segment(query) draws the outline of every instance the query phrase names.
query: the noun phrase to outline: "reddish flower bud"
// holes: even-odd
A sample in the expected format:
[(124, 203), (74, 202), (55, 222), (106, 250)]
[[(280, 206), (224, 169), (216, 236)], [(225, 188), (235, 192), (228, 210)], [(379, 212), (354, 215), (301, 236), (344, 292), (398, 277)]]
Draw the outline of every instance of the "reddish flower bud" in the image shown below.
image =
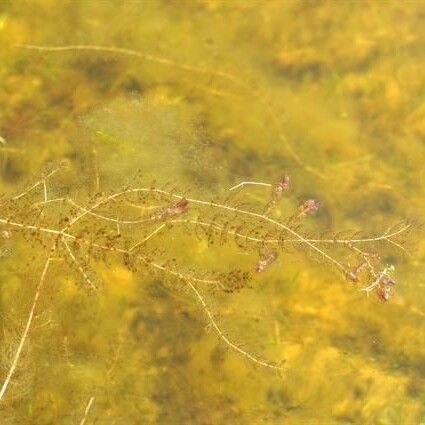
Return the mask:
[(175, 204), (171, 206), (166, 209), (165, 214), (168, 217), (179, 215), (186, 212), (188, 208), (188, 203), (187, 199), (183, 198), (180, 200)]
[(381, 283), (385, 286), (394, 286), (396, 285), (396, 281), (391, 277), (387, 275), (386, 275), (382, 278)]
[(381, 285), (376, 292), (378, 298), (385, 302), (390, 300), (394, 294), (393, 291), (392, 285)]
[(261, 273), (265, 271), (277, 258), (277, 252), (275, 251), (270, 251), (257, 262), (255, 269), (257, 273)]
[(282, 196), (283, 192), (288, 190), (289, 188), (290, 179), (289, 176), (286, 175), (281, 178), (281, 179), (276, 185), (274, 189), (274, 193), (277, 198), (279, 198)]
[(313, 199), (309, 199), (304, 202), (299, 208), (300, 215), (304, 215), (315, 214), (318, 210), (320, 205), (318, 201)]

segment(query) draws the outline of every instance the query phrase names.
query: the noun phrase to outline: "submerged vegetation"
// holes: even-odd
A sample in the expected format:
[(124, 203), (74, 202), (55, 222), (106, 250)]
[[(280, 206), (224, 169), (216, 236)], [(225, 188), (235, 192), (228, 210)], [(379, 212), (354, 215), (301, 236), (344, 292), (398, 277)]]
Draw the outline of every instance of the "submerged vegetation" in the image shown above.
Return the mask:
[[(410, 94), (418, 90), (407, 55), (398, 78), (376, 77), (388, 72), (388, 55), (395, 40), (407, 49), (416, 44), (407, 25), (399, 39), (384, 26), (402, 12), (390, 6), (385, 17), (371, 5), (336, 7), (320, 3), (191, 1), (187, 2), (144, 2), (144, 6), (78, 2), (51, 8), (38, 9), (29, 7), (23, 19), (21, 7), (10, 5), (0, 19), (0, 42), (8, 30), (5, 65), (0, 66), (4, 87), (0, 95), (9, 105), (0, 115), (0, 275), (1, 279), (0, 422), (8, 424), (108, 423), (279, 424), (353, 423), (378, 424), (421, 423), (424, 411), (423, 324), (424, 316), (421, 242), (414, 255), (405, 245), (420, 228), (407, 218), (420, 216), (422, 108), (407, 102), (400, 85)], [(371, 37), (357, 35), (357, 25), (366, 26)], [(227, 19), (234, 24), (235, 32), (222, 26)]]
[[(158, 187), (153, 183), (145, 187), (131, 185), (110, 194), (97, 194), (82, 206), (69, 196), (49, 198), (49, 181), (60, 170), (60, 166), (48, 172), (27, 190), (1, 203), (3, 216), (0, 220), (3, 239), (10, 239), (15, 232), (20, 232), (28, 242), (40, 244), (39, 252), (47, 257), (41, 275), (27, 322), (22, 337), (0, 393), (0, 401), (4, 396), (15, 369), (30, 328), (39, 296), (50, 266), (54, 258), (64, 259), (79, 273), (87, 289), (96, 290), (97, 286), (93, 277), (91, 263), (95, 261), (121, 262), (124, 268), (132, 272), (153, 272), (162, 281), (171, 279), (181, 281), (186, 289), (193, 294), (204, 310), (209, 325), (226, 345), (257, 365), (275, 369), (282, 369), (278, 365), (262, 360), (231, 341), (217, 323), (213, 313), (202, 295), (203, 291), (210, 289), (231, 293), (247, 287), (251, 284), (251, 270), (232, 269), (221, 272), (200, 272), (196, 270), (179, 268), (177, 260), (149, 247), (150, 241), (159, 233), (172, 233), (174, 227), (182, 226), (187, 234), (195, 234), (212, 246), (215, 242), (223, 246), (232, 237), (237, 247), (246, 252), (258, 252), (261, 256), (255, 268), (256, 273), (263, 273), (277, 258), (277, 250), (285, 250), (291, 246), (307, 249), (314, 255), (339, 271), (352, 282), (367, 281), (366, 285), (360, 289), (367, 293), (376, 292), (382, 300), (387, 301), (391, 298), (395, 282), (391, 275), (394, 266), (379, 267), (380, 255), (367, 251), (362, 247), (384, 241), (403, 249), (394, 239), (403, 235), (412, 225), (404, 224), (386, 230), (382, 235), (361, 238), (357, 236), (342, 238), (338, 235), (312, 239), (299, 230), (300, 220), (307, 215), (314, 214), (318, 208), (317, 200), (308, 200), (301, 204), (297, 212), (284, 221), (277, 221), (269, 214), (262, 213), (260, 208), (243, 206), (239, 200), (228, 197), (211, 201), (196, 199), (177, 193), (174, 188)], [(288, 189), (289, 177), (286, 176), (273, 187), (272, 199), (269, 204), (275, 205)], [(352, 260), (341, 260), (334, 254), (328, 252), (325, 245), (339, 247), (352, 253)], [(32, 192), (42, 188), (43, 200), (33, 199)], [(247, 184), (267, 184), (251, 182), (243, 182), (231, 188), (232, 191)], [(109, 260), (108, 255), (118, 256), (118, 260)], [(356, 266), (350, 269), (350, 262)], [(169, 244), (163, 240), (164, 247)]]
[[(32, 324), (40, 295), (54, 261), (65, 261), (87, 290), (96, 291), (98, 287), (97, 278), (92, 275), (96, 263), (119, 264), (131, 273), (149, 273), (163, 283), (168, 281), (171, 288), (180, 287), (193, 295), (202, 308), (209, 325), (226, 346), (256, 365), (283, 371), (283, 359), (277, 364), (264, 359), (233, 342), (222, 328), (203, 295), (205, 291), (222, 291), (229, 294), (255, 285), (251, 274), (266, 272), (283, 252), (291, 248), (307, 250), (313, 256), (336, 269), (368, 294), (374, 291), (383, 302), (392, 298), (395, 281), (391, 274), (394, 266), (380, 266), (380, 256), (374, 251), (369, 251), (368, 246), (386, 242), (404, 251), (404, 247), (396, 240), (404, 237), (412, 224), (403, 224), (389, 228), (380, 235), (364, 237), (335, 234), (312, 238), (299, 227), (305, 217), (316, 213), (319, 208), (318, 200), (309, 199), (303, 202), (294, 213), (284, 220), (273, 219), (272, 211), (290, 189), (289, 176), (284, 176), (274, 185), (260, 182), (246, 181), (229, 188), (230, 194), (221, 199), (204, 200), (192, 198), (189, 193), (181, 194), (172, 186), (157, 187), (156, 182), (140, 187), (137, 176), (121, 190), (110, 193), (97, 193), (81, 204), (72, 197), (72, 190), (67, 189), (64, 194), (57, 188), (54, 197), (50, 196), (50, 184), (66, 167), (65, 163), (45, 172), (40, 179), (24, 191), (10, 198), (2, 200), (0, 222), (3, 240), (14, 239), (18, 233), (29, 243), (38, 247), (36, 252), (45, 259), (25, 326), (0, 392), (1, 402), (12, 380)], [(243, 269), (234, 268), (222, 271), (200, 271), (192, 265), (181, 267), (177, 258), (170, 258), (165, 249), (169, 244), (166, 239), (179, 227), (185, 235), (195, 235), (209, 245), (231, 245), (246, 253), (253, 253), (259, 256), (256, 265)], [(244, 191), (247, 186), (272, 187), (269, 202), (246, 205), (240, 198), (238, 191)], [(150, 244), (161, 233), (166, 235), (157, 246)]]

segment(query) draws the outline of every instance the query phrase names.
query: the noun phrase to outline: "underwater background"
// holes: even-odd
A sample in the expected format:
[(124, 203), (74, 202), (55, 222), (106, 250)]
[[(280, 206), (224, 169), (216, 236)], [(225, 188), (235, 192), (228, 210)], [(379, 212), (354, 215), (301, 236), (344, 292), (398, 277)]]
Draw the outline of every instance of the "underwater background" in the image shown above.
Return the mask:
[[(0, 191), (9, 197), (36, 181), (47, 165), (65, 159), (71, 172), (53, 181), (48, 190), (81, 199), (98, 192), (107, 193), (128, 184), (139, 169), (142, 178), (210, 202), (241, 181), (275, 183), (284, 173), (291, 177), (291, 199), (278, 204), (273, 217), (285, 219), (303, 199), (318, 198), (321, 208), (305, 225), (315, 236), (346, 231), (369, 236), (383, 233), (392, 226), (408, 222), (412, 227), (401, 250), (394, 246), (383, 249), (383, 263), (395, 266), (396, 294), (387, 302), (366, 294), (322, 261), (313, 261), (309, 252), (287, 249), (266, 273), (257, 276), (247, 289), (222, 292), (206, 288), (204, 296), (226, 335), (244, 350), (283, 367), (278, 372), (254, 363), (231, 349), (216, 334), (198, 301), (182, 285), (148, 273), (137, 274), (114, 259), (96, 264), (99, 290), (91, 294), (64, 262), (57, 258), (41, 292), (36, 313), (17, 367), (0, 405), (0, 424), (222, 424), (425, 425), (425, 245), (421, 223), (425, 206), (425, 5), (422, 1), (214, 0), (68, 1), (40, 0), (24, 1), (0, 0)], [(49, 247), (18, 235), (12, 228), (0, 246), (0, 382), (4, 381), (22, 334)], [(209, 269), (227, 273), (240, 266), (251, 270), (259, 254), (196, 237), (184, 228), (159, 234), (152, 245), (152, 255), (170, 254), (197, 274)], [(251, 204), (267, 202), (269, 191), (253, 186), (238, 194)], [(49, 210), (61, 215), (60, 204)]]

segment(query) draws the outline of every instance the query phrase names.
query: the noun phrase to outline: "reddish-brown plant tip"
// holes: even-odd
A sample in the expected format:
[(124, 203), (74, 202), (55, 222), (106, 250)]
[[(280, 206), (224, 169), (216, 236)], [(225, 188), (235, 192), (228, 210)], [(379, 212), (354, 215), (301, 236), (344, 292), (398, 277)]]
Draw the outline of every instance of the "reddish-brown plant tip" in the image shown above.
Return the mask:
[(272, 186), (272, 194), (271, 199), (266, 206), (265, 213), (266, 214), (270, 212), (276, 205), (286, 191), (288, 191), (290, 182), (290, 177), (286, 175), (284, 175), (277, 183)]
[(299, 214), (303, 216), (306, 215), (311, 215), (315, 214), (319, 210), (320, 204), (317, 200), (313, 199), (308, 199), (300, 205), (299, 210)]
[(347, 273), (347, 278), (353, 282), (356, 283), (358, 283), (360, 279), (360, 275), (366, 270), (368, 265), (367, 262), (363, 262), (358, 265), (358, 266), (353, 269), (355, 270), (349, 271)]
[(267, 253), (257, 262), (255, 269), (256, 273), (261, 273), (265, 271), (276, 261), (277, 257), (277, 252), (275, 251), (271, 251)]
[(388, 287), (394, 287), (396, 285), (396, 281), (390, 276), (387, 275), (383, 277), (381, 281), (381, 284)]
[(394, 293), (394, 288), (396, 284), (396, 282), (391, 276), (385, 275), (381, 280), (380, 285), (376, 292), (378, 298), (385, 302), (390, 300), (393, 297)]
[(188, 205), (189, 203), (187, 199), (183, 197), (178, 202), (160, 210), (159, 212), (152, 217), (155, 220), (165, 220), (169, 218), (175, 217), (185, 213), (188, 211)]
[(393, 296), (394, 294), (393, 287), (391, 286), (385, 285), (381, 285), (376, 292), (377, 295), (379, 299), (386, 302), (390, 300)]
[(274, 193), (277, 198), (280, 198), (283, 194), (285, 191), (289, 190), (290, 178), (289, 176), (285, 175), (278, 181), (274, 188)]
[(182, 199), (178, 201), (178, 202), (171, 206), (166, 209), (166, 216), (171, 217), (177, 216), (187, 212), (189, 203), (187, 199), (183, 198)]

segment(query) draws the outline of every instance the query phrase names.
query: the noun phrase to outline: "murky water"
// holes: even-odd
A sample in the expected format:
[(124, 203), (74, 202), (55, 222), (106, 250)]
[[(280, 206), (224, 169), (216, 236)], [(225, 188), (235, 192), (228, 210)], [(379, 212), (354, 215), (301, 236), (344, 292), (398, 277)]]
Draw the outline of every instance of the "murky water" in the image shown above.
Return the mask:
[[(423, 216), (425, 185), (425, 102), (423, 2), (228, 1), (211, 0), (79, 1), (54, 1), (0, 2), (0, 157), (1, 175), (0, 228), (1, 324), (0, 415), (2, 424), (349, 424), (425, 425), (425, 321)], [(319, 212), (299, 209), (307, 199), (320, 202)], [(289, 190), (278, 185), (284, 175), (290, 176)], [(257, 182), (234, 190), (228, 189), (244, 181)], [(346, 278), (358, 273), (359, 283)]]

